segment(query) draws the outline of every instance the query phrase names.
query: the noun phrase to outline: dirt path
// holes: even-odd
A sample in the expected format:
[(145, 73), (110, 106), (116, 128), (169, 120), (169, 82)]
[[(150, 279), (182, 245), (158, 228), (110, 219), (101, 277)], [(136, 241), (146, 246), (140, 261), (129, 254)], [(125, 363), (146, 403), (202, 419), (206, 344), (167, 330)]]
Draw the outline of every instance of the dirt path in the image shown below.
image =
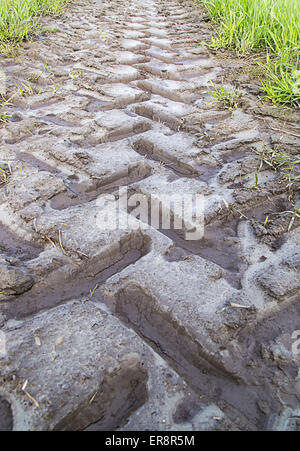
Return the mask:
[[(196, 430), (299, 429), (300, 401), (298, 336), (300, 328), (299, 287), (299, 223), (290, 221), (299, 203), (293, 172), (272, 170), (278, 152), (284, 152), (292, 158), (297, 154), (297, 117), (294, 111), (258, 104), (257, 86), (245, 68), (248, 63), (223, 54), (215, 55), (200, 44), (211, 32), (200, 10), (187, 1), (136, 0), (120, 2), (109, 0), (76, 2), (61, 19), (46, 22), (48, 27), (57, 26), (59, 31), (41, 34), (35, 42), (27, 43), (18, 59), (0, 60), (6, 79), (2, 94), (13, 99), (7, 109), (14, 116), (1, 127), (0, 165), (7, 175), (0, 188), (0, 379), (0, 429), (79, 429)], [(201, 240), (187, 241), (181, 231), (148, 226), (148, 216), (134, 219), (132, 209), (120, 212), (122, 220), (131, 220), (131, 227), (109, 231), (102, 228), (104, 200), (109, 193), (109, 214), (114, 215), (121, 188), (159, 202), (171, 217), (174, 213), (167, 200), (169, 195), (205, 195), (205, 234)], [(210, 96), (211, 81), (230, 90), (237, 87), (242, 93), (233, 112)]]

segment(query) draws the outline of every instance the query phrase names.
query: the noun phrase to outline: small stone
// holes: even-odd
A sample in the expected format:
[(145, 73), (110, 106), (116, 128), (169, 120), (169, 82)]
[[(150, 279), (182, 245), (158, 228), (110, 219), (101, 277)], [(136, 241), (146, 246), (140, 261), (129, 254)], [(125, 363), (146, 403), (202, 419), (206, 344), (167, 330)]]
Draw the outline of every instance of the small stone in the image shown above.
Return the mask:
[(3, 293), (2, 294), (14, 295), (15, 294), (21, 294), (27, 291), (32, 287), (34, 283), (34, 279), (23, 269), (15, 267), (0, 265), (0, 289)]

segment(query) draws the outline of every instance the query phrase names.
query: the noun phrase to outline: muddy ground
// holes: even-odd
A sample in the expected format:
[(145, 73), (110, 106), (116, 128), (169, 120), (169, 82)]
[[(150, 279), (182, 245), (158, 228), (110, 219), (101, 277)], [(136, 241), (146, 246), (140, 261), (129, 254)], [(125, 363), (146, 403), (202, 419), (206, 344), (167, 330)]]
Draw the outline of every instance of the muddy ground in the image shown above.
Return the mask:
[[(263, 162), (271, 151), (297, 158), (299, 140), (298, 113), (290, 109), (259, 102), (259, 86), (249, 61), (221, 51), (213, 52), (203, 45), (212, 32), (205, 13), (190, 1), (138, 0), (89, 0), (72, 4), (60, 19), (43, 18), (44, 31), (32, 42), (24, 43), (18, 58), (0, 58), (6, 81), (1, 84), (2, 95), (12, 100), (6, 108), (13, 116), (1, 125), (0, 166), (6, 173), (0, 185), (0, 430), (300, 430), (300, 404), (299, 339), (300, 333), (299, 222), (295, 212), (300, 206), (296, 167), (292, 170)], [(165, 195), (197, 193), (205, 196), (205, 236), (199, 241), (187, 241), (181, 231), (142, 227), (148, 218), (132, 219), (132, 228), (109, 231), (100, 228), (103, 195), (110, 194), (110, 208), (113, 213), (121, 187), (164, 203)], [(241, 92), (233, 112), (211, 97), (211, 83)], [(124, 219), (133, 218), (131, 208), (120, 213)]]

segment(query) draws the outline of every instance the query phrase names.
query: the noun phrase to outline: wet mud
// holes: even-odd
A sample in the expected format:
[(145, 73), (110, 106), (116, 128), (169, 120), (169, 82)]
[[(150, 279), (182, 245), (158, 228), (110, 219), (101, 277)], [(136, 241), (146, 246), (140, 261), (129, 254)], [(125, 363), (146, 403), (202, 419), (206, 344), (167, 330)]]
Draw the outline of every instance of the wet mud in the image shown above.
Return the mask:
[[(296, 172), (266, 163), (260, 157), (266, 149), (298, 156), (296, 134), (298, 113), (259, 105), (245, 62), (228, 52), (211, 51), (201, 42), (210, 38), (212, 29), (204, 12), (190, 1), (126, 0), (121, 9), (118, 1), (89, 1), (72, 3), (61, 18), (44, 18), (60, 30), (24, 44), (22, 59), (0, 58), (0, 65), (7, 77), (7, 97), (25, 82), (29, 88), (23, 95), (15, 95), (7, 108), (12, 115), (6, 123), (0, 123), (0, 168), (9, 168), (9, 179), (0, 186), (1, 213), (5, 216), (0, 224), (0, 248), (3, 282), (0, 292), (0, 339), (15, 333), (15, 343), (8, 345), (8, 355), (0, 356), (0, 430), (22, 429), (43, 430), (101, 430), (114, 429), (133, 430), (299, 430), (299, 356), (295, 351), (296, 332), (300, 330), (299, 291), (299, 189)], [(162, 206), (165, 194), (203, 194), (206, 204), (203, 238), (193, 241), (186, 239), (187, 223), (179, 230), (174, 227), (174, 211), (170, 212), (170, 228), (151, 227), (151, 208), (145, 217), (136, 217), (133, 230), (107, 230), (99, 225), (97, 201), (109, 196), (112, 217), (120, 188), (128, 188), (128, 194), (145, 194), (149, 207), (152, 195)], [(229, 89), (241, 89), (241, 98), (232, 112), (211, 96), (211, 82)], [(9, 399), (15, 398), (21, 412), (12, 412)], [(121, 212), (127, 219), (135, 216), (133, 206)], [(30, 397), (20, 389), (28, 379)], [(62, 336), (70, 332), (68, 346), (64, 347)], [(47, 393), (41, 397), (39, 386)]]

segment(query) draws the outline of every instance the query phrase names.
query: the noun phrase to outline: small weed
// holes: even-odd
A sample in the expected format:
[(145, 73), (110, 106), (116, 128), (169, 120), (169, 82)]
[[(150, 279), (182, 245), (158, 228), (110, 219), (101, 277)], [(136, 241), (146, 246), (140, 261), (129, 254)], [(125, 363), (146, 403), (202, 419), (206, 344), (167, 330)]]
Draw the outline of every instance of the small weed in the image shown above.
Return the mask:
[(29, 96), (34, 94), (34, 92), (31, 86), (30, 85), (23, 82), (20, 86), (16, 86), (16, 93), (21, 96), (24, 97)]
[(260, 159), (260, 164), (258, 169), (258, 173), (262, 169), (264, 164), (276, 172), (278, 171), (282, 171), (283, 177), (283, 182), (286, 183), (286, 189), (292, 190), (294, 186), (300, 179), (300, 157), (291, 157), (284, 152), (277, 149), (269, 149), (265, 148), (261, 151), (256, 152)]
[(57, 94), (59, 87), (53, 80), (51, 80), (52, 84), (52, 86), (53, 94)]
[(53, 74), (53, 72), (49, 66), (47, 60), (43, 67), (43, 73), (46, 73)]
[(0, 187), (9, 183), (9, 175), (12, 173), (10, 165), (8, 163), (8, 169), (4, 169), (0, 167)]
[(291, 229), (294, 223), (296, 218), (300, 219), (300, 209), (296, 208), (293, 209), (295, 210), (289, 210), (278, 213), (276, 214), (279, 215), (287, 215), (291, 217), (291, 219), (290, 219), (287, 231), (289, 232)]
[(28, 82), (36, 84), (42, 75), (42, 72), (32, 72), (27, 76), (27, 80)]
[(4, 169), (0, 168), (0, 185), (1, 187), (4, 183), (6, 185), (8, 183), (8, 179), (6, 171)]
[(108, 37), (108, 32), (104, 32), (99, 28), (98, 28), (97, 32), (98, 31), (100, 35), (102, 40), (105, 42)]
[(259, 191), (260, 189), (258, 181), (258, 173), (255, 173), (255, 183), (249, 188), (255, 189)]
[(97, 290), (99, 286), (97, 283), (96, 286), (91, 290), (90, 291), (90, 298), (92, 298), (96, 290)]
[(76, 80), (81, 77), (82, 73), (82, 70), (80, 69), (78, 69), (74, 71), (71, 71), (69, 74), (72, 79)]
[(13, 114), (9, 112), (5, 111), (7, 112), (0, 112), (0, 122), (5, 123), (6, 123), (8, 119), (12, 117)]
[(6, 99), (2, 96), (1, 95), (0, 105), (0, 122), (5, 123), (11, 116), (12, 118), (13, 113), (6, 111), (1, 111), (3, 109), (7, 106), (10, 105), (10, 100), (12, 99)]
[(266, 228), (267, 228), (274, 222), (272, 219), (271, 221), (268, 214), (265, 219), (265, 220), (262, 225)]
[(18, 56), (19, 52), (19, 46), (15, 43), (5, 43), (0, 41), (0, 55), (6, 58), (15, 58)]
[[(293, 199), (293, 193), (296, 188), (296, 186), (300, 180), (300, 157), (291, 157), (284, 152), (277, 149), (272, 150), (265, 147), (263, 150), (256, 152), (260, 159), (258, 170), (258, 173), (266, 166), (275, 172), (281, 172), (282, 176), (279, 183), (284, 183), (287, 191), (289, 200)], [(289, 210), (278, 213), (273, 213), (273, 215), (291, 215), (287, 231), (290, 231), (294, 223), (296, 218), (300, 218), (300, 209), (294, 208), (294, 210)], [(267, 216), (263, 225), (266, 229), (272, 221), (269, 220), (269, 216)], [(258, 183), (256, 178), (256, 184), (250, 188), (255, 188)]]
[(237, 91), (233, 90), (234, 91), (230, 91), (226, 90), (223, 86), (219, 86), (215, 85), (211, 80), (211, 83), (214, 89), (209, 92), (210, 95), (216, 100), (222, 102), (225, 108), (231, 110), (235, 110), (238, 106), (236, 99), (238, 99), (241, 95), (242, 94)]
[(52, 33), (56, 33), (59, 32), (59, 28), (56, 26), (52, 27), (45, 27), (40, 30), (42, 34)]
[(33, 127), (32, 129), (27, 128), (26, 131), (30, 136), (38, 136), (41, 130), (41, 129)]

